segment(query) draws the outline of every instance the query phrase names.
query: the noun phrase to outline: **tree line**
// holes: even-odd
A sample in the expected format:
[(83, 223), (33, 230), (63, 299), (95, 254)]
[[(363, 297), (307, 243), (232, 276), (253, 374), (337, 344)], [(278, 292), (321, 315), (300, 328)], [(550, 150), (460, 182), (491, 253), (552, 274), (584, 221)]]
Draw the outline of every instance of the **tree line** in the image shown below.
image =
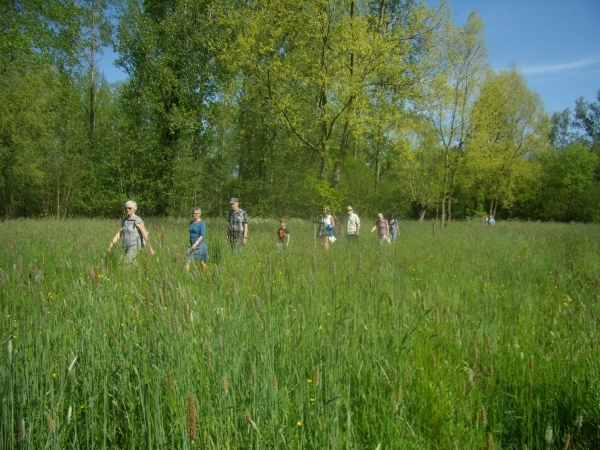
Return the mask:
[[(204, 216), (224, 215), (229, 197), (238, 196), (251, 216), (310, 217), (324, 205), (335, 211), (350, 203), (363, 217), (380, 211), (406, 218), (438, 218), (444, 223), (477, 215), (530, 220), (600, 221), (600, 165), (599, 161), (600, 91), (596, 102), (576, 101), (574, 109), (549, 115), (516, 67), (496, 72), (489, 67), (482, 20), (474, 11), (463, 26), (454, 25), (448, 4), (433, 8), (418, 0), (251, 0), (55, 0), (1, 1), (0, 5), (0, 217), (118, 216), (122, 200), (134, 198), (145, 216), (186, 216), (191, 206), (201, 204)], [(107, 84), (98, 67), (106, 47), (112, 47), (120, 55), (116, 63), (129, 75), (124, 82)]]

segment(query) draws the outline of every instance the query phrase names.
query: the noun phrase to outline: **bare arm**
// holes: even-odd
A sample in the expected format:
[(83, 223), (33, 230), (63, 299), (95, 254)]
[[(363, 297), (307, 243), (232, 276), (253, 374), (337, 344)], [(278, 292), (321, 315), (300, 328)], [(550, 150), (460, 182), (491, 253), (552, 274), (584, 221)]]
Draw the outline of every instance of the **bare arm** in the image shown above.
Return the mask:
[(246, 245), (247, 241), (248, 231), (248, 225), (249, 224), (245, 223), (243, 229), (243, 245)]
[(112, 239), (108, 247), (107, 246), (107, 250), (109, 253), (111, 252), (114, 245), (119, 239), (122, 233), (122, 228), (119, 228), (118, 232), (115, 235)]

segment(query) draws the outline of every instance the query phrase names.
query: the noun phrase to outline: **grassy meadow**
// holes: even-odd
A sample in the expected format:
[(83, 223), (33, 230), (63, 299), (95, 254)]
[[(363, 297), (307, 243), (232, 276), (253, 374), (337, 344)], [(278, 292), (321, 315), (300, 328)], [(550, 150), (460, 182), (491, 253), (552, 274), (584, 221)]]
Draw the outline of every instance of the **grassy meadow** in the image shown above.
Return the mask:
[(184, 271), (187, 219), (146, 220), (156, 257), (140, 254), (137, 266), (127, 269), (119, 264), (120, 244), (110, 256), (105, 250), (120, 220), (15, 220), (0, 223), (0, 335), (1, 449), (381, 449), (600, 449), (600, 360), (598, 336), (600, 323), (600, 226), (575, 224), (499, 223), (492, 227), (473, 222), (455, 223), (443, 232), (429, 224), (402, 222), (397, 244), (381, 246), (364, 217), (359, 245), (350, 247), (341, 237), (328, 252), (314, 245), (312, 222), (290, 220), (291, 246), (279, 253), (274, 246), (278, 221), (251, 219), (248, 245), (236, 256), (224, 244), (225, 220), (207, 219), (209, 268)]

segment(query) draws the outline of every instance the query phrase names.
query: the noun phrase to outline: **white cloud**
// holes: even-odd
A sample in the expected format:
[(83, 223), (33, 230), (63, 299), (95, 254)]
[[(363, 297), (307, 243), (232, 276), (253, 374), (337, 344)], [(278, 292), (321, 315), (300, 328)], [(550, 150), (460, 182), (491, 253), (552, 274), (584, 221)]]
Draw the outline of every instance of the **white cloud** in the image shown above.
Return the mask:
[(568, 63), (549, 65), (543, 65), (526, 67), (522, 69), (522, 73), (527, 75), (547, 73), (553, 73), (581, 68), (595, 65), (600, 63), (600, 55), (595, 55), (595, 56), (582, 59)]

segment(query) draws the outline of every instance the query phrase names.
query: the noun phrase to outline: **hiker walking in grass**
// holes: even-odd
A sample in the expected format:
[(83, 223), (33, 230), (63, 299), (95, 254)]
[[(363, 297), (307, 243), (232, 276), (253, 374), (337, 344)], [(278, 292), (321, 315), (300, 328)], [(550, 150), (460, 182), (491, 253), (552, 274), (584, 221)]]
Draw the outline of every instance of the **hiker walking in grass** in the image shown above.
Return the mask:
[(206, 269), (206, 262), (208, 259), (208, 254), (206, 242), (206, 225), (201, 216), (201, 209), (198, 207), (194, 207), (191, 212), (192, 214), (192, 219), (189, 224), (189, 242), (190, 246), (187, 252), (186, 270), (189, 270), (190, 265), (193, 260), (199, 260), (202, 268), (202, 269)]
[(360, 229), (360, 225), (361, 225), (359, 216), (353, 212), (352, 206), (347, 206), (346, 210), (348, 215), (346, 222), (346, 228), (348, 241), (356, 243), (358, 239)]
[(395, 242), (397, 238), (399, 230), (399, 224), (397, 219), (395, 215), (391, 214), (388, 221), (389, 228), (390, 238), (391, 243)]
[(238, 199), (234, 197), (230, 201), (231, 208), (228, 219), (229, 224), (227, 233), (226, 242), (231, 246), (232, 250), (238, 249), (247, 244), (248, 232), (248, 218), (247, 214), (243, 209), (239, 208), (239, 203)]
[(276, 245), (279, 250), (285, 249), (289, 246), (290, 238), (290, 232), (286, 225), (286, 221), (283, 217), (280, 221), (280, 227), (277, 232), (277, 238)]
[(377, 230), (380, 237), (380, 244), (389, 243), (389, 226), (388, 222), (384, 217), (382, 213), (379, 213), (377, 221), (371, 230), (371, 233)]
[(322, 215), (319, 222), (321, 226), (319, 232), (321, 246), (325, 248), (325, 249), (329, 249), (330, 242), (335, 242), (334, 229), (335, 225), (335, 221), (333, 217), (330, 213), (328, 207), (323, 207)]
[(122, 235), (123, 239), (123, 247), (125, 251), (124, 260), (126, 264), (131, 264), (135, 259), (137, 255), (142, 248), (147, 247), (151, 255), (156, 254), (148, 242), (148, 234), (143, 221), (140, 217), (136, 215), (137, 205), (133, 200), (129, 200), (124, 203), (124, 208), (125, 216), (122, 220), (121, 226), (111, 241), (107, 249), (109, 253)]

